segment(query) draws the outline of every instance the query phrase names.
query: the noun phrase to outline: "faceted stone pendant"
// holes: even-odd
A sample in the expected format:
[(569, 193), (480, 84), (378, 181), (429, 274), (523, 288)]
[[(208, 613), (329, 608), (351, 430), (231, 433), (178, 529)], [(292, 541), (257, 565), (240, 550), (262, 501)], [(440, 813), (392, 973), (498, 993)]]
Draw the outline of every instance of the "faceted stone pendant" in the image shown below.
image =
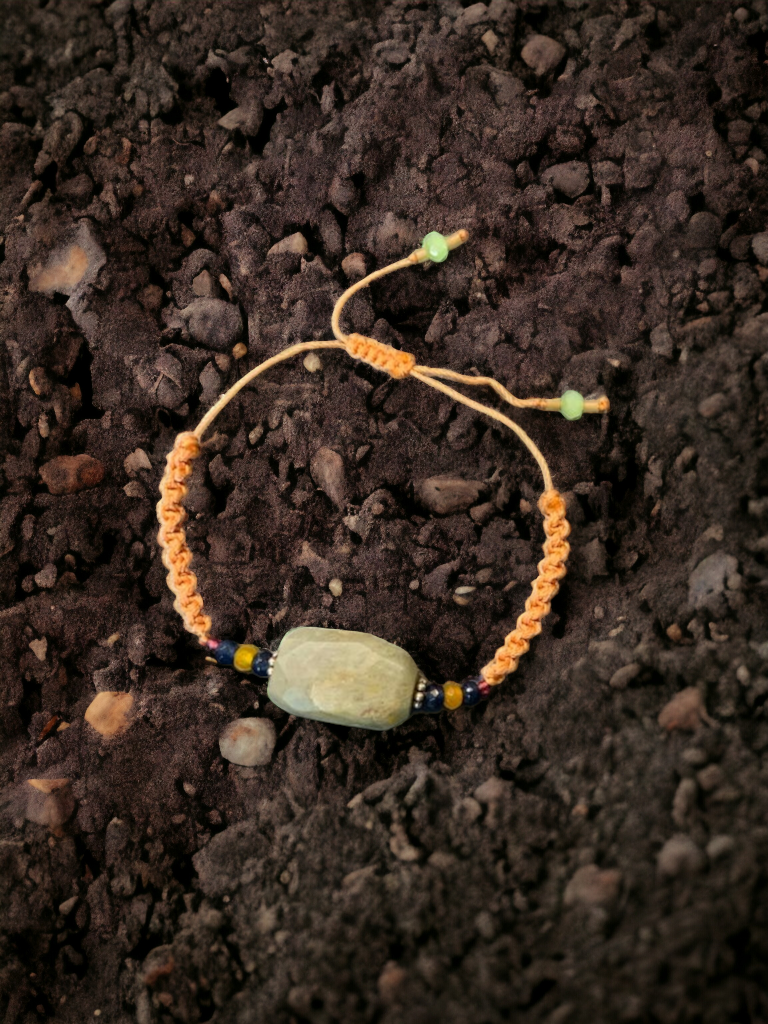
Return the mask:
[(406, 651), (378, 637), (362, 632), (314, 627), (299, 627), (288, 632), (279, 644), (267, 692), (270, 700), (285, 711), (298, 716), (334, 724), (378, 730), (385, 730), (402, 724), (411, 715), (414, 692), (420, 674), (415, 662)]

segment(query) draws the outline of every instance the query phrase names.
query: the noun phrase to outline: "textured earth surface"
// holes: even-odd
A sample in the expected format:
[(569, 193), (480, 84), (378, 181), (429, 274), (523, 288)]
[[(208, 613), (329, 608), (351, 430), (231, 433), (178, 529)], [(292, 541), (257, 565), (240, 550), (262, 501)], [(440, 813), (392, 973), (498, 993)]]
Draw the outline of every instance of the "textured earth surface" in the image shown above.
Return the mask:
[[(0, 0), (0, 1014), (5, 1022), (305, 1022), (746, 1024), (767, 1021), (768, 895), (768, 313), (766, 1), (720, 2), (378, 0), (374, 3), (223, 0)], [(573, 521), (571, 569), (543, 632), (515, 675), (486, 704), (374, 734), (291, 719), (233, 673), (209, 665), (176, 618), (155, 543), (156, 488), (171, 441), (249, 367), (292, 341), (328, 337), (331, 305), (351, 279), (410, 251), (427, 231), (465, 227), (472, 239), (444, 264), (400, 273), (353, 300), (348, 323), (436, 365), (495, 376), (519, 395), (609, 394), (611, 415), (573, 422), (534, 412), (518, 414), (548, 457)], [(336, 352), (282, 367), (241, 396), (218, 422), (189, 495), (189, 534), (216, 634), (271, 645), (301, 623), (371, 631), (406, 648), (430, 677), (462, 679), (489, 658), (522, 609), (542, 543), (536, 466), (511, 436), (414, 382), (394, 382)], [(219, 735), (239, 718), (259, 718), (260, 764), (240, 768), (220, 755)], [(125, 693), (108, 738), (84, 718), (99, 691)], [(462, 481), (447, 492), (425, 482), (436, 475)]]

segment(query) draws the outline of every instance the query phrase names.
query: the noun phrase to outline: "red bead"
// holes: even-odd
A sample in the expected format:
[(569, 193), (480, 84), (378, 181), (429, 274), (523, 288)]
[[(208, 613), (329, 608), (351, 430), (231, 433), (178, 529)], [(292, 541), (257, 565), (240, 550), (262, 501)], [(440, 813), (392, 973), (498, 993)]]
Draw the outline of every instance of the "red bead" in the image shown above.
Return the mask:
[(482, 699), (486, 699), (489, 695), (491, 690), (491, 686), (485, 679), (481, 677), (477, 683), (478, 690)]

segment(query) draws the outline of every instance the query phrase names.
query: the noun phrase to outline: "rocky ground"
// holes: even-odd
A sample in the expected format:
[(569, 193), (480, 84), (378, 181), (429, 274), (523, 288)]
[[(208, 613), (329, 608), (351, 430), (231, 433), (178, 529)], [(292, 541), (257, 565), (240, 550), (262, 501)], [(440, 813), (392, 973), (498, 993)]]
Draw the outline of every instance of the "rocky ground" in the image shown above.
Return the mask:
[[(743, 1024), (768, 1021), (768, 720), (768, 415), (766, 3), (594, 0), (308, 2), (227, 0), (1, 0), (0, 52), (0, 1014), (6, 1022), (347, 1022)], [(433, 364), (494, 375), (518, 394), (608, 393), (612, 413), (575, 422), (534, 412), (518, 415), (549, 458), (573, 522), (571, 569), (547, 625), (518, 671), (487, 703), (376, 735), (289, 718), (233, 673), (208, 664), (175, 615), (155, 543), (156, 488), (171, 441), (249, 367), (292, 341), (328, 337), (331, 305), (351, 279), (410, 251), (426, 231), (465, 227), (472, 239), (444, 264), (398, 274), (353, 301), (348, 322)], [(414, 382), (396, 383), (336, 352), (280, 368), (231, 406), (211, 438), (190, 495), (190, 539), (216, 634), (275, 646), (288, 627), (309, 623), (370, 631), (406, 647), (432, 678), (463, 678), (487, 660), (522, 609), (542, 541), (535, 465), (514, 439)], [(262, 765), (240, 768), (220, 755), (219, 735), (239, 717), (256, 720)], [(447, 497), (424, 482), (437, 475), (459, 480)]]

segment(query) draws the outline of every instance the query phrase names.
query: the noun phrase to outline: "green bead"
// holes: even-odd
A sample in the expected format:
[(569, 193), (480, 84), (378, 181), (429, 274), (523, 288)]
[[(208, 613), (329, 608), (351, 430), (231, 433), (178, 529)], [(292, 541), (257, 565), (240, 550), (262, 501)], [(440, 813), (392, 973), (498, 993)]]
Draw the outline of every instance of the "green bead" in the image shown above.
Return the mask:
[(278, 646), (266, 696), (275, 704), (290, 714), (332, 724), (382, 730), (398, 726), (410, 716), (419, 673), (416, 664), (406, 651), (378, 637), (361, 632), (317, 627), (298, 627), (288, 632)]
[(567, 390), (561, 397), (561, 406), (560, 410), (563, 416), (570, 421), (577, 420), (582, 417), (584, 406), (584, 398), (579, 392), (572, 390)]
[(438, 263), (445, 261), (449, 255), (449, 250), (446, 239), (441, 233), (434, 231), (427, 234), (422, 241), (422, 246), (426, 251), (431, 261)]

